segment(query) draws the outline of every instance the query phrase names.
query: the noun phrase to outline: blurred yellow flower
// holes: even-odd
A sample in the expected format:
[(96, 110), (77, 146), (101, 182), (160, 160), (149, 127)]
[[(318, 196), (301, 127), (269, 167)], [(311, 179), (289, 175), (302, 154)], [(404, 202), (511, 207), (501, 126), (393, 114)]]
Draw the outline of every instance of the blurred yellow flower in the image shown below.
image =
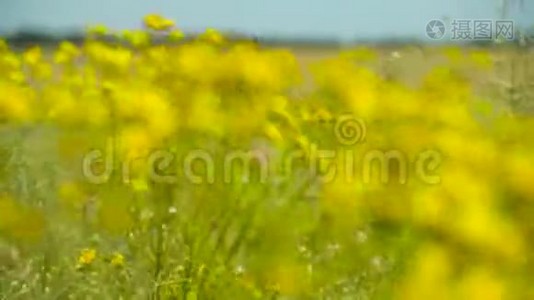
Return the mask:
[(40, 241), (45, 231), (46, 221), (41, 211), (37, 209), (23, 205), (15, 199), (7, 196), (0, 195), (0, 233), (2, 236), (14, 241), (31, 243)]
[(183, 32), (181, 30), (177, 29), (170, 31), (168, 36), (169, 40), (174, 41), (178, 41), (182, 40), (185, 36)]
[(151, 40), (150, 34), (144, 31), (138, 30), (124, 30), (122, 34), (122, 38), (136, 47), (144, 47), (149, 45)]
[(97, 24), (89, 27), (87, 29), (88, 34), (92, 35), (101, 36), (106, 35), (109, 31), (108, 27), (105, 25), (101, 24)]
[(144, 23), (145, 27), (153, 30), (160, 31), (164, 31), (169, 29), (175, 26), (175, 23), (171, 20), (167, 19), (160, 15), (156, 14), (150, 14), (144, 17)]
[(0, 122), (4, 122), (6, 121), (16, 123), (29, 122), (32, 118), (32, 114), (34, 111), (32, 108), (32, 102), (34, 95), (32, 90), (19, 86), (21, 85), (0, 82), (0, 89), (2, 92), (0, 95)]
[(70, 208), (75, 208), (80, 209), (87, 199), (87, 197), (81, 188), (80, 185), (75, 182), (65, 182), (60, 185), (59, 190), (59, 199), (61, 203)]
[(408, 272), (404, 279), (404, 283), (398, 287), (397, 299), (413, 300), (426, 299), (431, 299), (446, 300), (451, 299), (451, 290), (450, 286), (453, 269), (449, 252), (445, 248), (435, 244), (429, 244), (421, 247), (416, 254), (414, 264)]
[(207, 28), (204, 33), (199, 36), (199, 39), (216, 45), (219, 45), (225, 42), (225, 37), (217, 30), (213, 28)]
[(32, 47), (24, 52), (23, 55), (23, 61), (27, 64), (31, 66), (33, 66), (37, 64), (41, 61), (42, 57), (42, 49), (39, 47)]
[(95, 261), (97, 254), (96, 250), (92, 248), (87, 248), (82, 250), (78, 258), (78, 265), (82, 267), (84, 266), (88, 266), (92, 264)]
[(121, 253), (117, 252), (113, 254), (110, 261), (110, 264), (115, 267), (123, 267), (125, 262), (125, 258), (124, 257)]
[(496, 300), (509, 299), (510, 295), (505, 295), (505, 286), (502, 280), (493, 274), (492, 270), (479, 269), (475, 270), (469, 270), (469, 271), (459, 284), (457, 292), (456, 299), (463, 299), (468, 300), (473, 299)]
[(78, 49), (76, 45), (66, 41), (61, 43), (57, 51), (56, 51), (54, 55), (54, 59), (55, 63), (59, 64), (63, 64), (68, 63), (70, 62), (81, 54), (80, 50)]

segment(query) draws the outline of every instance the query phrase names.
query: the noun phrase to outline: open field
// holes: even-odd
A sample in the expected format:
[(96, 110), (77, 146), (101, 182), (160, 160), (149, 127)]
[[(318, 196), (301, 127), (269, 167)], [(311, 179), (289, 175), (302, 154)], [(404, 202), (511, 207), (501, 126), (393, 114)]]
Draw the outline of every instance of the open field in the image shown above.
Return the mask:
[(0, 44), (0, 298), (5, 299), (518, 299), (533, 299), (534, 261), (534, 135), (534, 51), (512, 46), (485, 48), (443, 46), (322, 48), (262, 47), (252, 43), (231, 43), (212, 30), (193, 41), (176, 46), (145, 44), (142, 33), (131, 34), (131, 47), (116, 46), (90, 39), (81, 47), (65, 42), (57, 49), (11, 49)]

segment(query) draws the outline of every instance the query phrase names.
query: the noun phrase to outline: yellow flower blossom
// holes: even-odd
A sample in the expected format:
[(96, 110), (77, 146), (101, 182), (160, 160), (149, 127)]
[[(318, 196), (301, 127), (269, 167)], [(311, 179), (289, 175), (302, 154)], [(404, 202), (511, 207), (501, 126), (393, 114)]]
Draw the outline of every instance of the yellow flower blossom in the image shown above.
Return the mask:
[(170, 31), (168, 36), (169, 40), (174, 41), (180, 41), (185, 37), (184, 33), (180, 30), (179, 29), (175, 29), (175, 30)]
[(32, 102), (34, 95), (33, 91), (15, 84), (4, 83), (0, 82), (0, 90), (4, 91), (0, 95), (0, 122), (4, 122), (6, 121), (16, 123), (21, 123), (31, 121), (33, 112), (32, 107)]
[(122, 38), (136, 47), (144, 47), (149, 45), (151, 41), (151, 37), (150, 36), (147, 32), (139, 30), (133, 31), (135, 30), (124, 30), (122, 34)]
[(79, 266), (83, 267), (84, 266), (88, 266), (92, 264), (95, 260), (97, 255), (97, 253), (96, 249), (92, 248), (85, 248), (87, 249), (83, 249), (80, 254), (77, 261), (78, 261)]
[(109, 30), (107, 26), (102, 24), (98, 24), (88, 27), (87, 30), (88, 34), (92, 35), (101, 36), (108, 34)]
[(156, 14), (150, 14), (144, 17), (144, 24), (147, 28), (158, 31), (164, 31), (169, 29), (175, 26), (174, 22), (171, 20), (167, 19), (160, 15)]
[(80, 51), (77, 47), (77, 46), (69, 42), (62, 42), (59, 47), (54, 56), (54, 59), (55, 63), (62, 64), (71, 62), (74, 59), (80, 55)]
[(200, 40), (208, 42), (217, 45), (223, 44), (225, 41), (225, 37), (217, 30), (213, 28), (207, 28), (204, 33), (199, 36)]
[(24, 52), (23, 57), (24, 62), (30, 65), (34, 65), (40, 62), (42, 58), (42, 49), (39, 47), (33, 47), (28, 50)]

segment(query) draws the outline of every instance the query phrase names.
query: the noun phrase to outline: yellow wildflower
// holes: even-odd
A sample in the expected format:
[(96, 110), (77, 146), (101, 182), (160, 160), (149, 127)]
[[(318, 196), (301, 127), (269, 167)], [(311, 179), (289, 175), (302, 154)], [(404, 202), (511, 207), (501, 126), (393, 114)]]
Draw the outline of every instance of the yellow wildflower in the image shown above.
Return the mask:
[(97, 253), (95, 249), (91, 248), (87, 248), (82, 250), (79, 257), (78, 258), (78, 264), (83, 267), (83, 266), (87, 266), (92, 264), (95, 261)]
[(33, 91), (26, 89), (14, 84), (6, 84), (0, 83), (0, 90), (3, 91), (0, 95), (0, 122), (8, 121), (9, 122), (18, 122), (22, 123), (31, 120), (32, 114), (31, 104), (33, 96)]
[(115, 267), (123, 267), (124, 265), (125, 260), (123, 255), (121, 253), (117, 252), (116, 252), (112, 255), (111, 261), (110, 259), (110, 264)]
[(87, 29), (88, 34), (92, 35), (101, 36), (105, 35), (107, 34), (109, 30), (108, 29), (105, 25), (101, 24), (97, 24), (97, 25), (92, 26)]
[(164, 31), (169, 29), (175, 26), (175, 23), (171, 20), (169, 20), (159, 15), (155, 14), (151, 14), (144, 17), (144, 24), (147, 28), (158, 31)]
[(137, 47), (141, 47), (146, 46), (150, 44), (150, 35), (146, 32), (139, 30), (134, 31), (130, 30), (125, 30), (122, 34), (122, 38), (130, 43), (134, 46)]
[(42, 57), (42, 51), (40, 47), (34, 47), (24, 52), (23, 57), (23, 61), (27, 64), (31, 66), (38, 64), (41, 61)]
[(62, 42), (54, 56), (54, 61), (59, 64), (63, 63), (67, 63), (71, 61), (76, 57), (80, 55), (80, 52), (78, 48), (73, 44), (69, 42)]
[(181, 30), (177, 29), (175, 29), (170, 32), (168, 36), (169, 40), (174, 41), (178, 41), (182, 40), (185, 36), (183, 32)]
[(225, 39), (225, 38), (220, 32), (215, 29), (211, 28), (208, 28), (203, 34), (199, 36), (200, 40), (201, 40), (215, 44), (220, 44), (224, 43)]

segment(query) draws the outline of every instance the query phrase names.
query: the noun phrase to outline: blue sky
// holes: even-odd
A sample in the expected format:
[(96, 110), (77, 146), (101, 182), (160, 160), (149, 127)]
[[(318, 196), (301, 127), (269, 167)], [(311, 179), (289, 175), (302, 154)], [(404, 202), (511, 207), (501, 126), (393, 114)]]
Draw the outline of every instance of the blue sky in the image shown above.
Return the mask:
[[(141, 18), (146, 14), (152, 12), (160, 13), (177, 21), (178, 25), (186, 31), (197, 31), (210, 27), (264, 36), (280, 35), (284, 36), (327, 37), (348, 40), (355, 38), (410, 37), (419, 38), (424, 37), (425, 27), (429, 20), (446, 16), (452, 19), (498, 19), (499, 0), (370, 0), (366, 1), (354, 0), (194, 0), (190, 1), (174, 0), (93, 0), (89, 1), (65, 0), (0, 0), (0, 32), (11, 32), (21, 28), (31, 27), (57, 31), (82, 29), (84, 25), (100, 23), (119, 29), (139, 27)], [(510, 14), (518, 23), (534, 25), (534, 0), (525, 0), (525, 7), (521, 10), (515, 10)]]

